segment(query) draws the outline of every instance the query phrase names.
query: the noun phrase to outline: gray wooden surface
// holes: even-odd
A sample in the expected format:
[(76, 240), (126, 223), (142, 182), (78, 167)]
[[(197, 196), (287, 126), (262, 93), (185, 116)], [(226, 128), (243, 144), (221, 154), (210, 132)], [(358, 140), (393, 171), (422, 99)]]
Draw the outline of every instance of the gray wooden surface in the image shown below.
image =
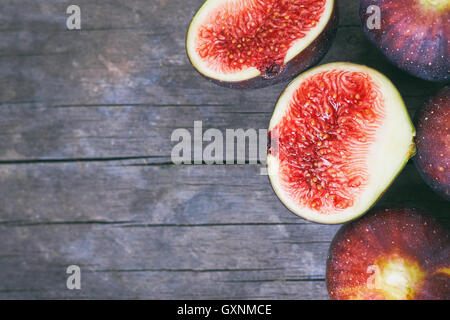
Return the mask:
[[(259, 175), (260, 166), (252, 165), (175, 166), (170, 163), (170, 135), (175, 128), (192, 128), (194, 120), (202, 120), (204, 128), (266, 128), (275, 102), (285, 84), (260, 90), (236, 91), (215, 86), (197, 74), (187, 60), (184, 47), (185, 35), (190, 19), (203, 0), (0, 0), (0, 299), (27, 298), (89, 298), (214, 299), (219, 298), (328, 299), (323, 275), (328, 246), (338, 227), (313, 224), (291, 215), (276, 198), (266, 177)], [(392, 66), (371, 47), (361, 31), (357, 14), (359, 0), (340, 0), (341, 17), (337, 40), (323, 62), (350, 61), (369, 65), (387, 74), (399, 88), (412, 114), (440, 86), (415, 79), (400, 72)], [(421, 180), (411, 163), (406, 168), (378, 205), (415, 205), (429, 208), (443, 216), (448, 210), (448, 204), (433, 194)], [(77, 3), (82, 9), (82, 31), (66, 31), (66, 7)], [(82, 290), (66, 290), (66, 267), (72, 264), (80, 265), (82, 272)]]

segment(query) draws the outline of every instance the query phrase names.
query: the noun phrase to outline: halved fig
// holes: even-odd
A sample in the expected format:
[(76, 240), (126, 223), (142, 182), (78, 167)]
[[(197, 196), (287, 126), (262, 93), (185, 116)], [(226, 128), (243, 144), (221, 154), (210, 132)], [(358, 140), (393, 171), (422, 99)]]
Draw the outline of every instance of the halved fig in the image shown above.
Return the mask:
[(269, 127), (268, 172), (274, 190), (286, 207), (299, 216), (311, 221), (328, 224), (342, 223), (362, 215), (376, 202), (400, 172), (415, 151), (414, 137), (415, 131), (401, 96), (389, 79), (378, 72), (367, 67), (348, 63), (333, 63), (314, 68), (296, 78), (286, 89), (277, 102)]
[(342, 227), (336, 235), (331, 245), (327, 262), (326, 277), (327, 287), (330, 298), (336, 300), (450, 300), (450, 234), (447, 228), (429, 215), (418, 210), (405, 208), (406, 209), (395, 209), (375, 210), (358, 220)]
[[(426, 80), (438, 82), (450, 80), (450, 0), (361, 0), (360, 7), (360, 14), (364, 31), (372, 43), (393, 63), (401, 69), (415, 76)], [(380, 24), (375, 23), (378, 18)]]
[(186, 44), (187, 54), (192, 64), (201, 74), (219, 85), (234, 88), (258, 88), (270, 85), (289, 79), (320, 61), (330, 47), (335, 34), (338, 20), (337, 11), (335, 0), (207, 0), (195, 15), (188, 29)]

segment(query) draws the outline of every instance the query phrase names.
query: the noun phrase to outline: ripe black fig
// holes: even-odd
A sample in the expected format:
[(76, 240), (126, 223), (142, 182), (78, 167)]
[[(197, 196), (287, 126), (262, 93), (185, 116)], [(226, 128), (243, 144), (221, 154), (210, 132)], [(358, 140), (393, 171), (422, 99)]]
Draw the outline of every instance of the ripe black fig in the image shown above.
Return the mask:
[(416, 166), (424, 179), (430, 186), (435, 191), (450, 201), (450, 85), (440, 91), (436, 96), (432, 98), (428, 104), (416, 114), (415, 120), (417, 131), (417, 136), (416, 140), (417, 148), (417, 154), (414, 160)]
[[(417, 77), (431, 81), (450, 81), (450, 0), (361, 0), (360, 12), (363, 28), (367, 36), (388, 59), (401, 69)], [(377, 18), (381, 19), (379, 25), (372, 23)], [(376, 17), (377, 13), (381, 17)]]
[(326, 279), (328, 291), (331, 299), (342, 300), (450, 300), (450, 234), (448, 229), (429, 215), (414, 209), (390, 209), (373, 211), (359, 220), (343, 226), (335, 237), (331, 245), (327, 265)]

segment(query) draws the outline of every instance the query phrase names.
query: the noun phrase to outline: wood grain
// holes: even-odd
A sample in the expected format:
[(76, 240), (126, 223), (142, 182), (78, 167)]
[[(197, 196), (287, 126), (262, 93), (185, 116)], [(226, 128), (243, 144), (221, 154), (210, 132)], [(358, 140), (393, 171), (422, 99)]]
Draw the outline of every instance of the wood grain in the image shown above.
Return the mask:
[[(192, 128), (194, 121), (202, 121), (205, 129), (266, 128), (274, 105), (285, 84), (259, 90), (235, 91), (218, 87), (204, 80), (190, 65), (185, 55), (184, 38), (190, 19), (203, 0), (77, 0), (82, 12), (82, 31), (67, 31), (65, 27), (65, 9), (71, 3), (54, 0), (1, 0), (0, 9), (0, 258), (0, 299), (43, 298), (258, 299), (328, 299), (323, 276), (328, 245), (339, 227), (312, 224), (292, 215), (277, 200), (266, 177), (259, 175), (260, 165), (175, 166), (169, 161), (172, 148), (171, 134), (175, 128)], [(438, 85), (419, 80), (400, 72), (375, 51), (365, 38), (359, 25), (357, 0), (340, 0), (341, 18), (337, 39), (323, 62), (350, 61), (374, 67), (390, 77), (404, 97), (411, 115), (438, 89)], [(418, 175), (413, 165), (409, 164), (377, 206), (400, 206), (411, 205), (425, 207), (445, 218), (449, 204), (434, 195)], [(82, 291), (67, 291), (65, 268), (75, 263), (82, 268)]]

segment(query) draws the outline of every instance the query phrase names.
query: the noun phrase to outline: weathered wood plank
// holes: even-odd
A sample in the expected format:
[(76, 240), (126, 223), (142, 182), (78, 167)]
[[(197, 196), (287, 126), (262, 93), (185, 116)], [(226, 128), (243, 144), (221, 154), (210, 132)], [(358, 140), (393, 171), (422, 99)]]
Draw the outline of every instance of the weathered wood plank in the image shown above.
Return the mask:
[[(0, 25), (2, 40), (0, 44), (0, 78), (2, 86), (0, 93), (2, 137), (0, 143), (0, 160), (79, 158), (168, 157), (172, 146), (169, 140), (172, 131), (178, 127), (191, 128), (195, 120), (202, 120), (205, 127), (223, 128), (266, 128), (278, 96), (285, 84), (261, 90), (235, 91), (218, 87), (201, 78), (189, 64), (184, 51), (184, 33), (194, 8), (198, 7), (201, 1), (181, 2), (163, 2), (133, 1), (125, 6), (116, 1), (80, 3), (87, 15), (85, 29), (80, 32), (64, 31), (64, 20), (58, 15), (63, 7), (60, 3), (31, 5), (16, 14), (19, 24), (15, 27), (10, 15), (5, 14)], [(412, 115), (439, 86), (404, 75), (390, 65), (371, 47), (360, 29), (354, 1), (342, 1), (341, 27), (334, 45), (323, 62), (346, 60), (373, 66), (390, 76), (401, 90)], [(6, 2), (5, 12), (16, 10), (12, 2)], [(170, 19), (170, 12), (177, 12), (176, 18)], [(159, 10), (170, 10), (156, 15)]]
[[(65, 30), (65, 10), (68, 4), (60, 1), (2, 0), (0, 4), (0, 241), (0, 298), (220, 298), (326, 299), (324, 265), (329, 244), (338, 227), (311, 224), (290, 214), (276, 198), (266, 177), (259, 175), (260, 166), (175, 166), (170, 164), (171, 134), (175, 128), (191, 128), (194, 121), (201, 120), (205, 129), (265, 128), (277, 98), (285, 84), (261, 90), (235, 91), (218, 87), (201, 78), (189, 64), (184, 51), (184, 37), (190, 19), (203, 0), (167, 1), (129, 0), (77, 0), (83, 11), (83, 31), (71, 32)], [(341, 18), (337, 39), (323, 62), (346, 60), (369, 65), (387, 74), (399, 88), (412, 115), (439, 86), (407, 76), (392, 66), (371, 47), (360, 29), (357, 11), (358, 2), (353, 0), (340, 0)], [(377, 206), (418, 206), (428, 208), (440, 216), (446, 216), (449, 204), (438, 197), (424, 184), (410, 163)], [(83, 289), (79, 292), (67, 291), (65, 268), (71, 263), (82, 267)]]
[[(1, 255), (15, 255), (2, 261), (5, 270), (0, 277), (3, 291), (10, 289), (32, 289), (40, 291), (31, 293), (40, 297), (71, 295), (65, 287), (65, 269), (68, 265), (77, 264), (82, 268), (85, 286), (79, 294), (97, 297), (107, 296), (128, 297), (133, 294), (138, 297), (169, 298), (225, 298), (235, 296), (262, 298), (267, 297), (276, 298), (276, 294), (270, 294), (264, 287), (273, 282), (298, 282), (300, 293), (279, 287), (293, 298), (306, 293), (302, 290), (313, 287), (314, 291), (306, 294), (326, 297), (323, 284), (314, 282), (323, 281), (324, 267), (323, 262), (327, 253), (329, 239), (336, 227), (328, 227), (328, 235), (319, 225), (263, 226), (176, 227), (176, 238), (173, 228), (159, 227), (134, 229), (96, 225), (67, 225), (1, 227), (1, 241), (9, 250)], [(298, 233), (303, 233), (309, 240), (295, 241), (291, 238)], [(28, 285), (18, 288), (17, 284)]]
[[(168, 162), (174, 144), (170, 140), (172, 132), (177, 128), (186, 128), (193, 134), (194, 121), (202, 121), (204, 130), (217, 127), (225, 136), (225, 129), (263, 129), (267, 128), (275, 101), (247, 101), (242, 104), (222, 105), (218, 103), (214, 105), (143, 106), (84, 106), (57, 108), (26, 104), (1, 106), (0, 129), (0, 161), (7, 161), (33, 159), (65, 159), (139, 157), (152, 157), (161, 162)], [(426, 100), (426, 96), (406, 98), (411, 114)]]
[[(257, 101), (268, 101), (273, 103), (284, 85), (263, 90), (240, 92), (217, 87), (201, 78), (190, 65), (185, 54), (184, 43), (186, 29), (193, 12), (192, 8), (198, 7), (201, 1), (179, 2), (161, 2), (135, 1), (125, 7), (117, 1), (103, 2), (88, 2), (86, 6), (86, 31), (74, 32), (65, 31), (64, 19), (61, 15), (62, 5), (47, 5), (37, 9), (45, 12), (39, 14), (26, 13), (37, 5), (29, 7), (22, 15), (26, 23), (18, 30), (7, 31), (12, 27), (7, 23), (1, 35), (5, 40), (0, 45), (0, 67), (3, 86), (0, 102), (18, 102), (29, 101), (60, 104), (130, 104), (134, 103), (199, 105), (217, 103), (234, 105), (261, 96)], [(342, 1), (343, 22), (336, 41), (323, 62), (346, 60), (369, 65), (381, 70), (393, 79), (405, 95), (426, 95), (437, 86), (405, 75), (387, 63), (369, 44), (359, 27), (359, 21), (353, 12), (356, 8), (353, 1)], [(111, 21), (126, 21), (126, 29), (108, 29), (108, 25), (104, 26), (93, 25), (91, 30), (89, 24), (108, 23)], [(154, 14), (160, 10), (170, 10), (162, 14)], [(137, 22), (130, 19), (133, 14), (137, 15)], [(177, 12), (176, 17), (171, 17), (171, 12)], [(23, 38), (28, 41), (16, 41)]]
[[(102, 297), (131, 298), (287, 298), (326, 298), (324, 283), (324, 265), (329, 244), (339, 226), (325, 226), (306, 222), (290, 214), (278, 201), (272, 191), (266, 177), (258, 176), (258, 166), (177, 166), (139, 165), (140, 161), (122, 162), (64, 163), (5, 165), (0, 167), (0, 193), (9, 195), (0, 201), (2, 222), (0, 222), (0, 264), (4, 271), (0, 275), (0, 297), (63, 297), (98, 298)], [(410, 164), (380, 202), (378, 206), (412, 204), (430, 208), (442, 215), (447, 214), (448, 204), (433, 194), (422, 182)], [(64, 285), (64, 270), (70, 263), (82, 266), (85, 288), (79, 293), (68, 292)]]
[[(240, 166), (201, 166), (145, 165), (144, 159), (120, 162), (54, 163), (7, 165), (0, 166), (0, 193), (6, 195), (0, 201), (1, 220), (7, 225), (15, 222), (19, 224), (76, 221), (122, 222), (134, 225), (192, 225), (272, 223), (303, 223), (304, 221), (289, 213), (277, 199), (266, 176), (259, 175), (259, 166), (244, 165)], [(435, 209), (446, 208), (447, 203), (434, 194), (423, 182), (412, 164), (409, 164), (380, 202), (380, 206), (393, 204), (402, 205), (422, 205)]]

